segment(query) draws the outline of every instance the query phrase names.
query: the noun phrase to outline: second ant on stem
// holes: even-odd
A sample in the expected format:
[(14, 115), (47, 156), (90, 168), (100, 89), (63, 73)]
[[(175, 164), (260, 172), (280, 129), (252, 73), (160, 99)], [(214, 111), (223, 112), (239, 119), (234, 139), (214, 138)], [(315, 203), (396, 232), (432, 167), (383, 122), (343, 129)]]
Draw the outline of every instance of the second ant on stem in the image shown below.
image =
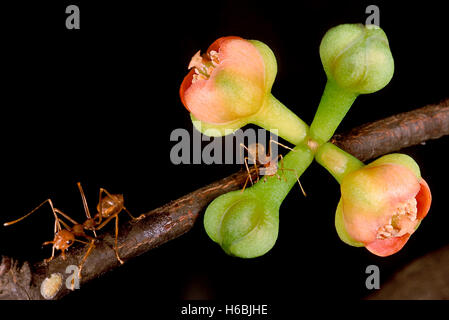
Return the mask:
[[(248, 152), (248, 157), (244, 157), (244, 161), (248, 176), (242, 189), (242, 193), (244, 191), (249, 180), (253, 186), (254, 182), (249, 168), (248, 161), (251, 160), (254, 164), (257, 175), (256, 183), (259, 181), (261, 172), (264, 176), (264, 183), (267, 176), (274, 176), (276, 175), (279, 180), (282, 177), (278, 174), (278, 170), (285, 171), (290, 171), (295, 173), (298, 183), (304, 196), (307, 196), (300, 182), (298, 172), (294, 169), (288, 168), (284, 168), (283, 157), (280, 153), (277, 157), (273, 157), (271, 150), (271, 145), (274, 143), (280, 146), (293, 152), (295, 152), (295, 150), (270, 138), (268, 148), (268, 153), (265, 153), (265, 148), (263, 144), (259, 143), (255, 143), (251, 144), (247, 147), (242, 143), (239, 145)], [(280, 167), (278, 166), (279, 160), (281, 164)]]

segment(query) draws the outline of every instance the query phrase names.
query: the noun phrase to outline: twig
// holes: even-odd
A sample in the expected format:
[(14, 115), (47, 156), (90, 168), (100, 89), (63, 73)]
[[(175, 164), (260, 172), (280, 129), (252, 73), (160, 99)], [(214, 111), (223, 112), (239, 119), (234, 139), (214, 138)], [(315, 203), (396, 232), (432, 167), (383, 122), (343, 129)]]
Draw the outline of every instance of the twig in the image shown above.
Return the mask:
[[(220, 195), (242, 187), (247, 176), (246, 171), (241, 171), (193, 192), (145, 214), (145, 218), (137, 222), (130, 222), (121, 226), (119, 240), (119, 252), (121, 257), (126, 260), (140, 255), (164, 243), (180, 236), (192, 228), (199, 215), (211, 201)], [(438, 138), (449, 133), (449, 98), (438, 104), (431, 105), (409, 112), (397, 115), (358, 127), (345, 134), (336, 135), (332, 142), (362, 160), (366, 160), (432, 139)], [(66, 268), (70, 265), (78, 265), (88, 248), (80, 247), (68, 251), (66, 260), (58, 257), (49, 263), (39, 262), (31, 266), (28, 262), (21, 264), (11, 258), (3, 257), (0, 266), (0, 298), (8, 299), (48, 299), (58, 299), (71, 292), (66, 285), (66, 279), (74, 273), (66, 273)], [(82, 274), (81, 285), (119, 266), (114, 253), (114, 236), (107, 233), (99, 237), (95, 248), (85, 263)]]
[(396, 115), (377, 121), (369, 123), (353, 129), (345, 134), (338, 134), (333, 137), (332, 142), (349, 153), (364, 161), (410, 146), (418, 144), (428, 140), (440, 138), (441, 136), (449, 134), (449, 99), (446, 99), (437, 104), (430, 105), (408, 112)]

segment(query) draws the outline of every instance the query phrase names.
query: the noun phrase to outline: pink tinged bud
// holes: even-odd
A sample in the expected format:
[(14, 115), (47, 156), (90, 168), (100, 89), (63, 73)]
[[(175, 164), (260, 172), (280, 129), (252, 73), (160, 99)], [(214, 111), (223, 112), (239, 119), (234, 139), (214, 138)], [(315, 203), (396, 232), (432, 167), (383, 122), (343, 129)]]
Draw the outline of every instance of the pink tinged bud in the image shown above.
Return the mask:
[(180, 89), (181, 100), (186, 108), (199, 120), (209, 123), (222, 124), (250, 116), (258, 112), (262, 107), (269, 89), (265, 87), (265, 64), (262, 56), (256, 47), (250, 41), (237, 37), (224, 37), (215, 41), (209, 48), (205, 54), (201, 55), (199, 51), (194, 55), (188, 66), (190, 71), (184, 79)]
[(387, 256), (395, 253), (401, 249), (426, 215), (430, 207), (431, 199), (430, 190), (426, 182), (407, 166), (391, 162), (377, 161), (345, 176), (341, 184), (341, 207), (344, 227), (347, 234), (353, 241), (363, 243), (369, 251), (379, 256)]

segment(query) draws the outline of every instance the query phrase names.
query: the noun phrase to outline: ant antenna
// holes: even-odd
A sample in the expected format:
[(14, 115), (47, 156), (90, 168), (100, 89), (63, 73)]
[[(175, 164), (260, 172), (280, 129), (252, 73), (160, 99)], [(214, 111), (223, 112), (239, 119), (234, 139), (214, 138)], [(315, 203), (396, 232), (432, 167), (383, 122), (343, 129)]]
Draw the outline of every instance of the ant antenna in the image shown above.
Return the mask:
[(57, 216), (52, 202), (51, 199), (48, 199), (44, 201), (34, 209), (30, 212), (24, 216), (16, 220), (4, 223), (3, 225), (5, 226), (9, 226), (16, 223), (21, 221), (22, 220), (23, 220), (39, 209), (41, 207), (47, 202), (50, 204), (52, 210), (56, 220), (59, 227), (60, 229), (59, 220)]

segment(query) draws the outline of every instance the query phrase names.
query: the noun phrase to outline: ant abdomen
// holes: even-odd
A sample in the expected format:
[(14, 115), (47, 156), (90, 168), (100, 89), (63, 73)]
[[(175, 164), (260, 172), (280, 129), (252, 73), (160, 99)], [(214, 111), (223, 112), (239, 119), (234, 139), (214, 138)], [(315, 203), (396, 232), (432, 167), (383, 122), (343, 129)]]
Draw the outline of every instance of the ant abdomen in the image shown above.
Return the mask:
[(119, 212), (123, 209), (124, 205), (124, 198), (122, 194), (112, 194), (104, 197), (101, 201), (97, 206), (97, 211), (101, 214), (103, 218), (106, 218)]

